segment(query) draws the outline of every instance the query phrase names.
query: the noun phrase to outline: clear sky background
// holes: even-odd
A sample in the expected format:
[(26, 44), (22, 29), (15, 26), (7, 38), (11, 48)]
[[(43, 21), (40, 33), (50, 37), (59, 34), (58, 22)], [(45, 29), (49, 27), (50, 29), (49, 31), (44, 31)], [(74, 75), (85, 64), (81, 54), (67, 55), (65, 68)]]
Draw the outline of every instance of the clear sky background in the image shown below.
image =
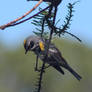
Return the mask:
[[(79, 0), (80, 2), (76, 4), (74, 10), (75, 8), (74, 17), (71, 19), (74, 20), (70, 23), (72, 24), (71, 27), (68, 31), (69, 31), (79, 37), (83, 42), (83, 44), (87, 45), (91, 45), (89, 46), (92, 47), (92, 0)], [(13, 20), (22, 15), (33, 7), (37, 2), (28, 2), (25, 0), (0, 0), (0, 25), (4, 24), (12, 20)], [(10, 47), (14, 46), (17, 47), (18, 45), (22, 45), (23, 43), (24, 38), (25, 38), (32, 34), (32, 31), (36, 30), (35, 29), (35, 28), (31, 23), (32, 19), (24, 23), (14, 27), (7, 28), (4, 30), (0, 30), (0, 42), (5, 44), (6, 46)], [(69, 2), (71, 2), (71, 3), (77, 0), (62, 0), (64, 1), (60, 4), (58, 8), (57, 19), (61, 19), (61, 23), (60, 21), (59, 25), (62, 25), (64, 20), (64, 18), (67, 13), (67, 9), (66, 7)], [(47, 4), (43, 3), (39, 6), (43, 8), (47, 6), (45, 5)], [(37, 11), (38, 13), (38, 9), (37, 8), (34, 12), (29, 15), (30, 16), (36, 13)], [(74, 39), (70, 35), (69, 38)]]

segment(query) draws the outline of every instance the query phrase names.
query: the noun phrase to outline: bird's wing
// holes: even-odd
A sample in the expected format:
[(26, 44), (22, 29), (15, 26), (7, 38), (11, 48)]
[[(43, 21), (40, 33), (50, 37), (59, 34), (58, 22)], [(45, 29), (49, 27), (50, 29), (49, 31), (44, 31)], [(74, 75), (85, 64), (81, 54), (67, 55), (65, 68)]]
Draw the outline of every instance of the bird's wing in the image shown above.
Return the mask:
[(49, 52), (50, 56), (59, 64), (62, 65), (67, 64), (67, 63), (63, 57), (62, 56), (59, 50), (53, 45), (51, 47), (50, 45)]
[(52, 65), (56, 70), (63, 74), (64, 74), (64, 71), (62, 69), (59, 65), (54, 65), (56, 64)]

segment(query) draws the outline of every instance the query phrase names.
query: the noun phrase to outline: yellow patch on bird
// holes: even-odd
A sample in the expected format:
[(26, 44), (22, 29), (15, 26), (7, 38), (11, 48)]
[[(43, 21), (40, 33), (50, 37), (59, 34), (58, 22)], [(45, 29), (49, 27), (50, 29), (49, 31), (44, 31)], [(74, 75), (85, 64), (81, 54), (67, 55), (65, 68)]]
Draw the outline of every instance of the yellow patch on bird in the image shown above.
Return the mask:
[(24, 46), (26, 44), (26, 40), (24, 40)]
[(44, 46), (43, 42), (39, 42), (39, 44), (41, 51), (44, 51)]

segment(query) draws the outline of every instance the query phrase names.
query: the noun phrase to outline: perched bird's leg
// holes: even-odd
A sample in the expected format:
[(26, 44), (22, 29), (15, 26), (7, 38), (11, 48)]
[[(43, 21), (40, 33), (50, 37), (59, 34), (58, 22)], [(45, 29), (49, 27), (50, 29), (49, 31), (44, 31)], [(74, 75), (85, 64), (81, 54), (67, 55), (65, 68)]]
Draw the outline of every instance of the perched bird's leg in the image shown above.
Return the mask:
[[(52, 65), (47, 65), (49, 66), (44, 66), (43, 70), (44, 69), (46, 69), (50, 67)], [(40, 71), (42, 70), (35, 67), (35, 71), (41, 72)], [(43, 72), (45, 72), (44, 70)]]
[(38, 54), (36, 57), (36, 62), (35, 71), (39, 71), (38, 66)]
[[(37, 54), (36, 59), (35, 71), (36, 71), (40, 72), (41, 70), (42, 69), (38, 69), (38, 60), (39, 58)], [(50, 67), (52, 65), (47, 65), (49, 66), (44, 66), (44, 69), (46, 69)], [(45, 71), (44, 70), (44, 72), (45, 72)]]

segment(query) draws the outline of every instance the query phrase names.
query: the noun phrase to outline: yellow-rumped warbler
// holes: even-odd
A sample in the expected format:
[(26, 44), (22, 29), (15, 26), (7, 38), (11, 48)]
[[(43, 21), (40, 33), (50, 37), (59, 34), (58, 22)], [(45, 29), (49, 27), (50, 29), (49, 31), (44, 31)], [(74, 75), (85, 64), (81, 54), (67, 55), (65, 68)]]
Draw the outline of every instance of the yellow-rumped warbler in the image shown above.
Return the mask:
[(66, 61), (62, 56), (59, 50), (57, 49), (55, 45), (51, 43), (49, 46), (48, 54), (46, 58), (47, 49), (48, 45), (47, 47), (49, 40), (48, 39), (44, 39), (40, 37), (36, 36), (30, 36), (25, 40), (24, 41), (24, 47), (26, 51), (25, 53), (29, 52), (27, 51), (32, 51), (37, 55), (38, 55), (40, 59), (44, 62), (44, 61), (48, 64), (53, 67), (58, 71), (63, 74), (64, 74), (64, 72), (61, 67), (63, 67), (69, 71), (70, 71), (79, 81), (82, 77), (75, 72), (69, 65)]

